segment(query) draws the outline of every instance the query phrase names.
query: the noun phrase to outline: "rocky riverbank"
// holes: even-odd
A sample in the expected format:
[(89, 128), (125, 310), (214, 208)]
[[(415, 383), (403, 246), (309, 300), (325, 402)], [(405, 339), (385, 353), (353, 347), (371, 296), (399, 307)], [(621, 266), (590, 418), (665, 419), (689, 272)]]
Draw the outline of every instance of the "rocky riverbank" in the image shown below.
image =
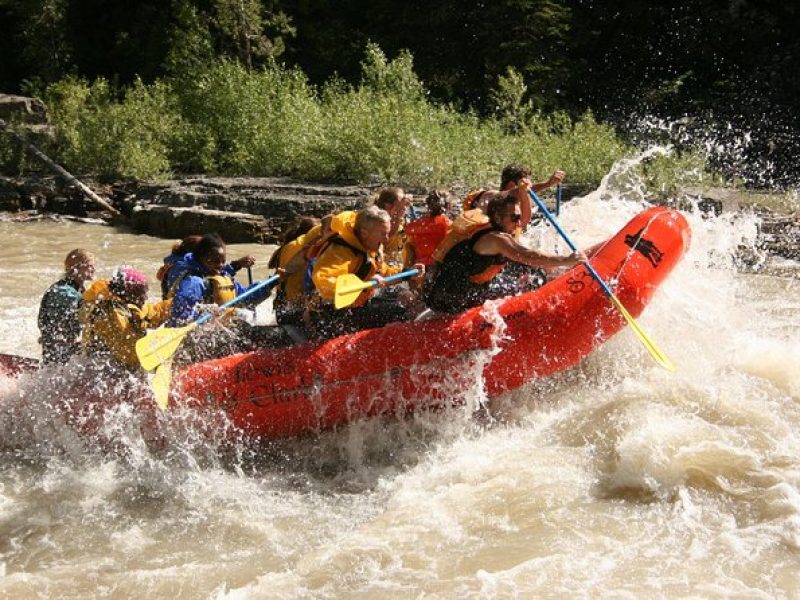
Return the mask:
[(90, 186), (120, 211), (121, 216), (113, 218), (75, 188), (62, 185), (58, 178), (48, 177), (14, 178), (0, 177), (0, 209), (23, 219), (49, 213), (82, 218), (104, 218), (114, 224), (123, 224), (143, 233), (168, 238), (178, 238), (200, 231), (218, 231), (228, 242), (249, 242), (276, 243), (283, 228), (297, 216), (306, 215), (322, 216), (331, 212), (358, 208), (368, 203), (373, 190), (367, 187), (301, 182), (283, 178), (226, 178), (186, 177), (162, 183), (123, 183), (103, 186), (88, 181)]
[[(32, 171), (29, 177), (0, 177), (0, 211), (7, 214), (1, 218), (21, 220), (47, 218), (101, 219), (113, 224), (122, 224), (140, 232), (173, 239), (204, 231), (217, 231), (229, 242), (277, 243), (285, 227), (299, 215), (320, 216), (333, 212), (366, 206), (375, 191), (374, 187), (305, 182), (284, 178), (222, 177), (186, 176), (162, 183), (121, 183), (105, 186), (87, 180), (89, 187), (108, 201), (120, 214), (112, 218), (106, 210), (88, 199), (75, 183), (67, 185), (64, 179), (47, 175), (45, 171)], [(763, 255), (800, 261), (800, 218), (796, 196), (786, 201), (787, 196), (760, 194), (722, 188), (686, 190), (678, 199), (666, 201), (682, 209), (691, 205), (708, 214), (756, 210), (761, 218), (759, 248), (741, 248), (742, 265), (756, 267), (764, 263)], [(13, 119), (31, 132), (49, 128), (46, 107), (37, 99), (0, 94), (0, 119)], [(592, 191), (588, 186), (565, 185), (564, 200)], [(424, 190), (408, 190), (414, 194), (421, 209)], [(453, 189), (454, 194), (463, 195), (467, 190)], [(32, 162), (30, 169), (42, 168), (38, 163)]]
[[(185, 177), (162, 183), (125, 183), (110, 185), (88, 184), (122, 213), (121, 217), (113, 219), (74, 187), (64, 186), (58, 178), (40, 176), (28, 178), (0, 177), (0, 211), (7, 211), (7, 218), (25, 220), (50, 215), (62, 215), (83, 219), (101, 219), (114, 224), (123, 224), (143, 233), (175, 239), (200, 231), (218, 231), (228, 242), (249, 242), (276, 243), (285, 226), (299, 215), (323, 216), (328, 213), (364, 207), (375, 192), (374, 187), (305, 182), (282, 178)], [(760, 237), (757, 249), (742, 248), (740, 259), (744, 267), (756, 268), (764, 264), (763, 255), (800, 261), (800, 216), (791, 204), (782, 204), (767, 196), (724, 189), (710, 190), (687, 190), (680, 201), (670, 201), (683, 209), (689, 198), (703, 211), (710, 214), (754, 210), (761, 216)], [(587, 193), (586, 187), (565, 186), (564, 200)], [(411, 190), (421, 203), (424, 190)]]

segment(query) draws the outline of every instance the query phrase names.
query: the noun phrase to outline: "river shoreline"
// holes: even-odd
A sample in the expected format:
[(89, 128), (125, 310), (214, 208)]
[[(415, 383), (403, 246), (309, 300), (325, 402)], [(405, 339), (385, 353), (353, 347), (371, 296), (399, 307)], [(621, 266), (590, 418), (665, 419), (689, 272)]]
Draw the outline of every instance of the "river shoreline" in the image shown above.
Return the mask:
[[(302, 181), (288, 178), (222, 177), (193, 176), (189, 175), (163, 182), (123, 182), (111, 184), (89, 183), (90, 187), (106, 198), (122, 215), (114, 217), (87, 198), (75, 187), (66, 186), (56, 177), (37, 176), (22, 178), (0, 177), (0, 219), (15, 221), (58, 219), (105, 223), (162, 238), (175, 239), (200, 231), (216, 231), (231, 243), (277, 243), (284, 228), (297, 216), (310, 215), (319, 217), (332, 212), (355, 209), (367, 205), (379, 187)], [(800, 260), (800, 217), (794, 200), (785, 195), (743, 191), (727, 188), (691, 188), (672, 198), (649, 198), (652, 202), (686, 209), (695, 208), (709, 215), (757, 213), (760, 223), (756, 248), (741, 248), (739, 257), (744, 270), (776, 270), (797, 276), (797, 267), (793, 263)], [(564, 185), (563, 201), (592, 192), (590, 186)], [(420, 209), (425, 190), (410, 189)], [(455, 196), (463, 195), (467, 190), (453, 189)]]

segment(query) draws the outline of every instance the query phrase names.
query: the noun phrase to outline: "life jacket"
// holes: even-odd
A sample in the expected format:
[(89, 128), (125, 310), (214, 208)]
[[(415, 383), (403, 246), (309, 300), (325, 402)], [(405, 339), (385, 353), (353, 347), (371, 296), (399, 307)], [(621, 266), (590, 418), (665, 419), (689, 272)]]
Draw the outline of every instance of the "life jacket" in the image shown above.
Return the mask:
[[(482, 211), (487, 207), (479, 208), (483, 195), (491, 190), (479, 189), (469, 194), (464, 198), (463, 205), (463, 211), (468, 212), (472, 210), (480, 210)], [(523, 229), (518, 223), (513, 234), (515, 239), (519, 240), (522, 237)]]
[(463, 212), (469, 211), (475, 209), (479, 207), (480, 200), (487, 190), (481, 188), (470, 193), (464, 198), (463, 203)]
[(484, 229), (489, 229), (492, 227), (488, 216), (480, 209), (471, 209), (462, 213), (454, 220), (448, 233), (432, 253), (432, 259), (439, 263), (443, 262), (444, 258), (453, 247), (460, 243), (473, 237), (475, 233)]
[(211, 303), (221, 306), (226, 303), (232, 300), (237, 296), (235, 283), (233, 279), (226, 275), (214, 275), (205, 277), (209, 284), (210, 292), (210, 297)]
[(145, 303), (141, 308), (134, 305), (125, 303), (125, 301), (110, 290), (109, 280), (101, 279), (93, 282), (83, 293), (83, 300), (80, 310), (80, 320), (88, 323), (97, 317), (109, 304), (122, 309), (125, 314), (131, 313), (145, 328), (157, 327), (165, 320), (172, 301), (160, 301), (153, 304)]
[[(236, 288), (234, 280), (230, 276), (224, 275), (208, 275), (203, 277), (208, 283), (204, 298), (205, 303), (223, 305), (236, 297)], [(182, 281), (188, 276), (193, 275), (188, 269), (177, 277), (170, 288), (167, 295), (167, 299), (173, 299)]]
[(435, 217), (424, 216), (408, 224), (405, 229), (409, 239), (409, 244), (413, 247), (415, 260), (429, 267), (433, 260), (433, 254), (438, 246), (446, 236), (452, 224), (446, 215), (439, 215)]
[[(108, 285), (108, 279), (96, 279), (83, 293), (83, 306), (87, 306), (87, 310), (91, 310), (94, 304), (111, 300), (115, 298), (120, 302), (122, 302), (111, 290)], [(168, 314), (172, 305), (172, 297), (168, 300), (164, 300), (155, 304), (144, 305), (151, 308), (157, 307), (158, 313)], [(160, 322), (152, 326), (157, 326), (162, 323)], [(146, 326), (151, 327), (150, 322)]]
[(77, 353), (80, 349), (79, 341), (81, 330), (78, 313), (83, 302), (79, 286), (74, 280), (66, 276), (50, 286), (42, 297), (37, 318), (37, 324), (41, 334), (39, 340), (42, 347), (42, 356), (44, 364), (65, 364), (71, 356)]
[[(206, 284), (203, 291), (203, 303), (220, 306), (236, 298), (237, 294), (235, 282), (233, 278), (227, 275), (222, 274), (214, 275), (200, 275), (190, 269), (186, 269), (175, 278), (167, 293), (166, 301), (170, 303), (168, 309), (172, 312), (172, 306), (181, 283), (189, 276), (195, 276), (200, 277), (205, 280)], [(235, 314), (235, 309), (232, 307), (225, 310), (221, 315), (224, 320), (231, 320)]]
[(91, 356), (111, 356), (119, 363), (129, 368), (138, 367), (135, 351), (135, 343), (144, 333), (147, 323), (143, 321), (141, 308), (128, 304), (116, 295), (103, 293), (103, 288), (107, 289), (108, 282), (104, 281), (105, 285), (96, 286), (90, 295), (91, 300), (83, 304), (80, 314), (80, 318), (83, 328), (81, 341), (84, 352)]
[(485, 227), (478, 230), (469, 238), (461, 241), (452, 247), (438, 266), (433, 278), (424, 290), (423, 299), (428, 306), (436, 311), (449, 312), (459, 312), (473, 306), (479, 305), (495, 294), (489, 284), (504, 268), (509, 260), (503, 255), (482, 255), (474, 252), (474, 246), (483, 236), (499, 230), (493, 227)]
[[(304, 286), (306, 291), (305, 306), (307, 310), (314, 313), (322, 309), (324, 305), (331, 303), (324, 302), (313, 282), (313, 271), (320, 256), (332, 245), (346, 247), (361, 258), (360, 264), (354, 275), (360, 279), (366, 280), (379, 271), (381, 267), (370, 256), (367, 252), (350, 244), (336, 233), (321, 244), (316, 255), (309, 260), (304, 278)], [(359, 306), (358, 301), (352, 306)]]
[(109, 280), (105, 279), (95, 280), (83, 293), (83, 302), (87, 305), (110, 299), (113, 295), (110, 290), (109, 285)]
[[(471, 252), (468, 262), (472, 264), (471, 272), (468, 277), (468, 281), (474, 284), (480, 285), (484, 285), (488, 283), (502, 272), (509, 259), (502, 255), (482, 255), (475, 252), (474, 247), (477, 241), (485, 235), (497, 230), (496, 228), (490, 227), (479, 230), (466, 242)], [(455, 257), (450, 257), (455, 260)]]
[(313, 271), (317, 258), (324, 248), (327, 247), (327, 243), (330, 239), (330, 235), (324, 238), (320, 238), (309, 247), (306, 252), (307, 263), (303, 278), (303, 289), (306, 294), (313, 293), (315, 289), (312, 278)]
[[(332, 235), (311, 248), (310, 253), (309, 266), (307, 270), (312, 296), (317, 291), (312, 277), (319, 260), (332, 245), (348, 248), (351, 252), (359, 258), (359, 267), (354, 274), (363, 279), (367, 279), (376, 273), (380, 272), (383, 262), (382, 255), (379, 251), (375, 261), (368, 252), (361, 248), (355, 233), (355, 222), (357, 214), (355, 211), (345, 211), (335, 215), (331, 222)], [(312, 298), (312, 305), (317, 302)]]
[(354, 246), (346, 241), (340, 236), (336, 234), (325, 241), (314, 258), (314, 262), (331, 244), (348, 248), (361, 258), (361, 264), (354, 274), (360, 279), (365, 280), (375, 274), (379, 269), (375, 261), (371, 258), (369, 254), (363, 250)]
[(84, 325), (84, 345), (89, 347), (95, 345), (98, 339), (92, 332), (99, 320), (109, 315), (112, 311), (117, 310), (126, 318), (130, 321), (139, 316), (139, 312), (133, 312), (138, 308), (127, 303), (117, 296), (113, 295), (109, 297), (100, 298), (96, 301), (86, 305), (85, 309), (82, 313), (81, 319)]
[(317, 225), (306, 233), (286, 243), (277, 249), (270, 261), (274, 268), (286, 268), (291, 262), (292, 266), (302, 261), (300, 268), (288, 273), (276, 286), (277, 293), (274, 303), (275, 307), (289, 303), (301, 304), (306, 291), (305, 280), (309, 260), (318, 252), (321, 245), (322, 226)]

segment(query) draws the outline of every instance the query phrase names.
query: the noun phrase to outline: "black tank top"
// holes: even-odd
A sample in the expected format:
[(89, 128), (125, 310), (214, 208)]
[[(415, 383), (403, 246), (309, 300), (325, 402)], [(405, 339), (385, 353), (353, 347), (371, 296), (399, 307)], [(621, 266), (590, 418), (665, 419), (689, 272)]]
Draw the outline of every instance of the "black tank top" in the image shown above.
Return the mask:
[(487, 299), (493, 297), (489, 282), (479, 284), (472, 282), (470, 278), (498, 265), (505, 265), (509, 260), (501, 254), (495, 255), (482, 255), (474, 252), (474, 245), (486, 234), (499, 231), (493, 227), (478, 231), (470, 238), (455, 245), (447, 254), (437, 269), (432, 282), (426, 287), (424, 298), (427, 305), (435, 311), (456, 313), (481, 304)]

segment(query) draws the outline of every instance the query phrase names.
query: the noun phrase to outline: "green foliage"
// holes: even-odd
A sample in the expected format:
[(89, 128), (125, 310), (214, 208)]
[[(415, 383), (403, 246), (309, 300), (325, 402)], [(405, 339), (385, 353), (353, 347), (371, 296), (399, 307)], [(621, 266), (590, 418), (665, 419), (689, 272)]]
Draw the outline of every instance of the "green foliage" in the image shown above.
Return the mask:
[[(637, 136), (638, 116), (653, 115), (668, 120), (694, 118), (723, 138), (731, 128), (749, 132), (752, 142), (739, 159), (720, 158), (720, 167), (754, 181), (797, 181), (800, 161), (800, 78), (795, 76), (800, 52), (796, 32), (800, 6), (795, 2), (716, 2), (644, 3), (639, 1), (581, 2), (562, 0), (495, 0), (488, 2), (365, 0), (331, 1), (233, 0), (0, 0), (0, 90), (39, 93), (46, 85), (72, 74), (92, 81), (99, 78), (129, 86), (138, 78), (149, 85), (167, 76), (176, 92), (223, 59), (236, 61), (250, 70), (273, 66), (278, 59), (302, 71), (315, 86), (322, 86), (335, 74), (348, 84), (410, 97), (419, 96), (497, 119), (507, 134), (523, 135), (534, 115), (565, 111), (575, 120), (590, 109), (600, 120), (613, 122)], [(215, 137), (188, 124), (170, 143), (171, 160), (198, 168), (216, 163)], [(387, 171), (400, 172), (408, 167), (387, 167)], [(187, 151), (193, 147), (201, 153), (193, 157)], [(389, 61), (380, 49), (397, 58)]]
[(376, 95), (397, 95), (410, 100), (417, 100), (423, 97), (425, 91), (422, 83), (417, 76), (413, 68), (413, 58), (407, 50), (401, 51), (398, 57), (392, 61), (388, 61), (383, 51), (375, 43), (367, 43), (365, 60), (361, 63), (362, 71), (362, 88)]
[[(70, 78), (48, 88), (60, 157), (71, 167), (106, 177), (158, 178), (172, 170), (260, 176), (290, 175), (304, 178), (383, 183), (395, 182), (414, 186), (495, 184), (503, 164), (522, 161), (531, 164), (537, 177), (545, 178), (556, 168), (565, 168), (572, 182), (598, 182), (613, 161), (629, 152), (608, 126), (597, 123), (590, 113), (574, 121), (563, 112), (545, 116), (518, 102), (514, 128), (509, 127), (508, 115), (487, 119), (428, 101), (426, 90), (414, 72), (411, 56), (405, 52), (390, 61), (377, 46), (369, 45), (364, 63), (361, 83), (354, 88), (334, 78), (318, 92), (301, 71), (275, 66), (251, 70), (237, 61), (227, 60), (208, 65), (193, 79), (181, 77), (147, 86), (139, 81), (122, 93), (116, 93), (104, 79), (92, 83)], [(510, 87), (521, 82), (509, 71)]]
[[(22, 147), (6, 132), (0, 131), (0, 173), (14, 176), (21, 174), (24, 170), (27, 163), (26, 158), (26, 153)], [(10, 123), (8, 127), (14, 127)]]
[(424, 100), (424, 88), (413, 70), (413, 60), (406, 51), (390, 62), (376, 45), (368, 44), (362, 68), (362, 83), (357, 89), (351, 89), (336, 81), (323, 90), (322, 117), (319, 127), (313, 167), (324, 177), (338, 179), (397, 181), (411, 182), (418, 178), (430, 146), (427, 139), (437, 128), (437, 109)]
[(187, 77), (191, 74), (195, 76), (213, 62), (213, 42), (206, 22), (194, 4), (188, 0), (174, 0), (174, 6), (175, 18), (169, 34), (170, 42), (168, 51), (164, 61), (164, 69), (166, 73), (175, 78)]
[(490, 91), (490, 98), (495, 114), (508, 132), (513, 133), (519, 132), (525, 123), (530, 117), (533, 111), (532, 102), (526, 99), (527, 87), (521, 74), (515, 68), (508, 66), (505, 74), (498, 77), (497, 87)]
[[(304, 162), (308, 160), (308, 148), (313, 145), (315, 128), (318, 124), (320, 108), (313, 91), (300, 71), (276, 67), (250, 71), (239, 63), (223, 61), (207, 71), (194, 82), (177, 91), (178, 102), (185, 127), (171, 148), (178, 163), (203, 170), (215, 169), (223, 173), (262, 175), (293, 174), (302, 170)], [(201, 159), (192, 164), (193, 154)]]
[(394, 182), (423, 186), (462, 183), (468, 185), (495, 183), (503, 165), (510, 162), (529, 162), (543, 178), (558, 167), (568, 169), (572, 181), (598, 181), (614, 161), (629, 151), (616, 137), (611, 127), (599, 124), (588, 114), (574, 122), (564, 113), (544, 117), (529, 110), (518, 111), (516, 133), (509, 130), (507, 119), (481, 120), (472, 114), (465, 114), (427, 102), (425, 91), (412, 69), (410, 58), (403, 54), (393, 61), (387, 61), (384, 54), (374, 46), (369, 46), (360, 88), (351, 89), (337, 81), (323, 90), (322, 118), (311, 176), (365, 181)]
[(688, 187), (709, 187), (722, 184), (721, 176), (710, 171), (706, 159), (701, 153), (689, 151), (677, 152), (655, 156), (639, 165), (638, 170), (648, 190), (659, 195), (671, 196)]
[[(27, 67), (27, 72), (20, 83), (29, 89), (41, 89), (46, 82), (56, 81), (71, 69), (72, 48), (65, 30), (65, 16), (69, 0), (0, 0), (0, 8), (8, 7), (11, 19), (15, 19), (19, 25), (16, 35), (12, 34), (16, 58)], [(12, 57), (3, 56), (2, 61), (7, 64), (6, 60)], [(10, 38), (9, 31), (0, 34)]]
[[(213, 21), (219, 33), (218, 37), (223, 47), (231, 49), (230, 55), (237, 57), (241, 63), (249, 68), (272, 60), (280, 55), (285, 49), (284, 38), (293, 36), (295, 32), (290, 20), (283, 12), (265, 14), (261, 0), (213, 0)], [(268, 35), (268, 30), (272, 30), (273, 36)]]
[(177, 120), (166, 85), (161, 82), (148, 87), (138, 81), (123, 94), (122, 100), (117, 102), (108, 83), (102, 78), (90, 84), (77, 79), (68, 79), (49, 87), (47, 100), (51, 108), (51, 119), (57, 130), (57, 144), (61, 151), (61, 158), (67, 166), (80, 172), (92, 172), (103, 178), (128, 178), (145, 179), (163, 177), (169, 173), (168, 147), (166, 142)]

